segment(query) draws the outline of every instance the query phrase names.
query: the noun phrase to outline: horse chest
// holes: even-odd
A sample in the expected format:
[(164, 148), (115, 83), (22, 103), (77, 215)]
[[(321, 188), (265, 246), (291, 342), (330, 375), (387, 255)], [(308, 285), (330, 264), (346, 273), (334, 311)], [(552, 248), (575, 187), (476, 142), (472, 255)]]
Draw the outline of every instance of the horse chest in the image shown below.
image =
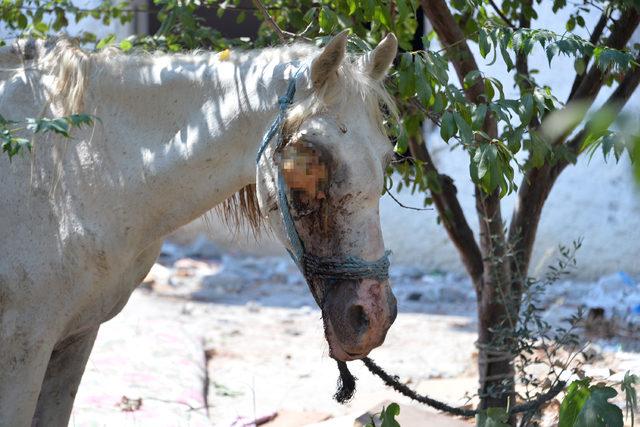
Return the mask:
[[(75, 297), (68, 300), (66, 304), (69, 315), (63, 329), (60, 340), (79, 331), (97, 326), (118, 314), (126, 304), (132, 292), (142, 281), (154, 263), (160, 251), (161, 241), (149, 246), (138, 255), (129, 260), (115, 264), (106, 260), (112, 258), (107, 255), (93, 257), (87, 266), (93, 270), (90, 276), (95, 280), (90, 283), (84, 283), (86, 290), (78, 289), (71, 293)], [(86, 281), (86, 276), (79, 281)]]

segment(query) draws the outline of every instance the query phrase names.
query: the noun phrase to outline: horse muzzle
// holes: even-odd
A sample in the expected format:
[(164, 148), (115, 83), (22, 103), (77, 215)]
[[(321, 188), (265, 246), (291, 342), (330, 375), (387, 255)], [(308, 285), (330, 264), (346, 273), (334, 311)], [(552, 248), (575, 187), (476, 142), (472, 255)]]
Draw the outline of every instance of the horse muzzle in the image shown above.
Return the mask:
[(367, 356), (370, 351), (383, 343), (387, 332), (397, 316), (397, 310), (396, 299), (391, 290), (388, 280), (381, 281), (370, 279), (363, 279), (356, 281), (342, 282), (329, 285), (325, 292), (325, 298), (323, 308), (326, 338), (329, 344), (331, 356), (338, 360), (346, 361), (358, 359)]

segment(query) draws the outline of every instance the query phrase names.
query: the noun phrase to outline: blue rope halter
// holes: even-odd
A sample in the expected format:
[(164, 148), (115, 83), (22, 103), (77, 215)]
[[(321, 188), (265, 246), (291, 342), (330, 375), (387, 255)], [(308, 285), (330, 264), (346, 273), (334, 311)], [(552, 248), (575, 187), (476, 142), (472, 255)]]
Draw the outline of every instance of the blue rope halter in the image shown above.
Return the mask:
[[(277, 200), (282, 217), (284, 227), (291, 245), (291, 250), (287, 250), (305, 278), (311, 277), (336, 280), (355, 280), (367, 278), (381, 280), (387, 280), (389, 267), (388, 251), (379, 259), (375, 261), (367, 261), (356, 256), (336, 257), (319, 257), (306, 252), (302, 241), (297, 231), (291, 213), (286, 191), (286, 185), (281, 167), (278, 167), (277, 185), (278, 189)], [(288, 108), (292, 104), (296, 89), (296, 82), (305, 67), (299, 67), (294, 76), (290, 80), (285, 95), (278, 98), (279, 110), (278, 114), (264, 135), (257, 154), (256, 163), (259, 162), (266, 148), (275, 135), (279, 133), (274, 148), (274, 152), (280, 151), (284, 145), (282, 130)]]

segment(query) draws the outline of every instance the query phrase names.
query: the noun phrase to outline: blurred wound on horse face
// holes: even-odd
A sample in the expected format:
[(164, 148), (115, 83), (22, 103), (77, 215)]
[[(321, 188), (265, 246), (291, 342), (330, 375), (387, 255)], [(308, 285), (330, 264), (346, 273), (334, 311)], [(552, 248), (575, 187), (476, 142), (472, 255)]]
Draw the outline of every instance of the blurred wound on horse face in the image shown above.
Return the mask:
[(298, 193), (294, 199), (303, 199), (299, 201), (307, 204), (327, 197), (326, 192), (328, 188), (329, 176), (328, 167), (319, 150), (309, 143), (303, 140), (299, 140), (288, 144), (283, 151), (283, 166), (285, 181), (289, 190), (293, 193)]

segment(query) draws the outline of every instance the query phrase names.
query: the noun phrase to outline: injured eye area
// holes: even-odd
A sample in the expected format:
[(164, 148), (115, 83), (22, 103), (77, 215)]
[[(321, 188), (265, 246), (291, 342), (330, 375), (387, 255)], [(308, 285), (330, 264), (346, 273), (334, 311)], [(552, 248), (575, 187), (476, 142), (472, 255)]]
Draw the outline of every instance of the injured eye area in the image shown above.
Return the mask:
[(283, 150), (283, 173), (292, 206), (301, 214), (305, 211), (317, 209), (328, 196), (329, 174), (327, 155), (312, 144), (304, 140), (300, 140), (286, 145)]

